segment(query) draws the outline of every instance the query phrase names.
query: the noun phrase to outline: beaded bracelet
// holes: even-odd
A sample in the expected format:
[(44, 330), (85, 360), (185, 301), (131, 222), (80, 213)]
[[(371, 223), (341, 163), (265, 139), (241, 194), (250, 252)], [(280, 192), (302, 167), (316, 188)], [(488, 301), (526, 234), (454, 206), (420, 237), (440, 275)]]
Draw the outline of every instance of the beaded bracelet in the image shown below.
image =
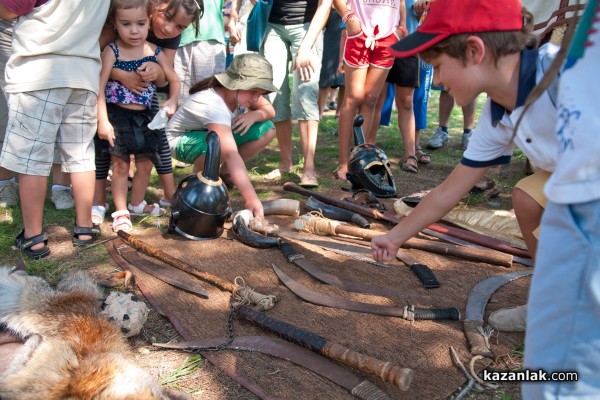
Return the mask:
[(345, 24), (348, 20), (349, 19), (355, 15), (352, 10), (348, 10), (344, 15), (342, 18), (342, 22)]

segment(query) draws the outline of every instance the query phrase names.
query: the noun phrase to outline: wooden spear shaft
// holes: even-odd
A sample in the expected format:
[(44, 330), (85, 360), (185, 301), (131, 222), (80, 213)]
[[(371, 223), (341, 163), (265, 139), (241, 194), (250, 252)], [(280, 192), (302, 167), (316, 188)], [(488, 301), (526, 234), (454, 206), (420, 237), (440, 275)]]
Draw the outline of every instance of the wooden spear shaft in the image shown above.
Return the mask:
[(222, 290), (233, 293), (236, 288), (234, 284), (212, 274), (199, 270), (183, 261), (164, 252), (121, 230), (117, 232), (119, 237), (120, 237), (136, 249), (145, 253), (150, 256), (158, 259), (172, 266), (198, 278), (215, 286)]
[[(506, 267), (512, 267), (513, 256), (500, 252), (495, 252), (473, 248), (415, 238), (411, 238), (404, 243), (401, 247), (413, 248), (439, 254), (453, 256), (473, 261), (478, 261)], [(304, 220), (298, 220), (305, 224), (305, 230), (322, 234), (329, 234), (333, 231), (337, 235), (346, 235), (360, 238), (370, 240), (375, 236), (385, 234), (382, 232), (345, 225), (324, 219), (322, 220), (331, 222), (326, 228), (322, 225), (317, 223), (313, 224)]]

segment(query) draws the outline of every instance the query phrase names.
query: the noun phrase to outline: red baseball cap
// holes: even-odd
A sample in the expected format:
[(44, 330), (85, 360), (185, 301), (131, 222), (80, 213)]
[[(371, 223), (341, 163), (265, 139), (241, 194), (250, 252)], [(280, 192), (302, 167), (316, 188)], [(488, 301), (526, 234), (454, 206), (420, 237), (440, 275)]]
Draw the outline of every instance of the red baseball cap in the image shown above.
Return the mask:
[(391, 52), (397, 57), (404, 58), (420, 53), (452, 35), (459, 34), (498, 31), (513, 31), (522, 29), (523, 21), (521, 10), (522, 6), (520, 0), (432, 0), (427, 14), (423, 22), (415, 32), (391, 46)]

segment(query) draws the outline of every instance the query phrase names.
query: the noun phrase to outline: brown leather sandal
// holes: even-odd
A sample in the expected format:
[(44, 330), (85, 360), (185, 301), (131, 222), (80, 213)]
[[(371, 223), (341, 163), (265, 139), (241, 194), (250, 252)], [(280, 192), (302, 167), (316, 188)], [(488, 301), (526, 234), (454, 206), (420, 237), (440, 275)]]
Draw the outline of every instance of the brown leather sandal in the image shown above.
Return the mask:
[[(410, 155), (412, 156), (407, 156), (401, 159), (400, 166), (402, 170), (408, 172), (413, 173), (417, 173), (418, 171), (418, 160), (416, 156)], [(414, 159), (414, 164), (410, 161)]]

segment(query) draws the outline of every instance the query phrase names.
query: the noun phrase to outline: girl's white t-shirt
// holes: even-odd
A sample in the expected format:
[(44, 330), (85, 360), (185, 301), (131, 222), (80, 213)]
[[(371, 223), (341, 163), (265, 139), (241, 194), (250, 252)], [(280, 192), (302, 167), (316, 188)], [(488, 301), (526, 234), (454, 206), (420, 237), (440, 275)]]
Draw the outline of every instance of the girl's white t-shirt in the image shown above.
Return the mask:
[(191, 95), (187, 98), (167, 124), (166, 130), (166, 134), (171, 150), (175, 149), (177, 142), (181, 136), (187, 132), (206, 130), (207, 124), (220, 124), (230, 126), (235, 115), (227, 106), (224, 100), (215, 90), (211, 88)]

